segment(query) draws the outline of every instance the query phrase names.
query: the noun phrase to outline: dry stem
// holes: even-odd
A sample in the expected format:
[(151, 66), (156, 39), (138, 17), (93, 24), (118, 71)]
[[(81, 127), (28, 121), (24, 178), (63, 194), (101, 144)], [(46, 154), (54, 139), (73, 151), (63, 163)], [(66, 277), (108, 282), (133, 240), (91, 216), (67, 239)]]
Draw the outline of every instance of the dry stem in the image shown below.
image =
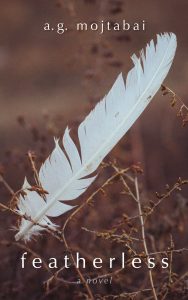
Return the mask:
[[(135, 180), (136, 199), (137, 199), (138, 208), (140, 216), (141, 230), (142, 237), (143, 241), (143, 244), (146, 256), (149, 258), (149, 254), (147, 246), (146, 238), (145, 234), (145, 230), (143, 214), (141, 205), (139, 192), (137, 176), (135, 179)], [(159, 300), (158, 299), (154, 285), (152, 273), (151, 269), (148, 269), (150, 282), (152, 290), (153, 295), (155, 300)]]

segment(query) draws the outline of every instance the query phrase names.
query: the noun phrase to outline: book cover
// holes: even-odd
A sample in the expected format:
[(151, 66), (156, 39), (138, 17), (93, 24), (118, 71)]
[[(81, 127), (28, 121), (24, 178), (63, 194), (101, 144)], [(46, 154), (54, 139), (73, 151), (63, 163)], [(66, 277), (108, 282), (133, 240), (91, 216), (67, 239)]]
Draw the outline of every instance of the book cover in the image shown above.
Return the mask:
[(0, 1), (0, 154), (0, 299), (29, 300), (69, 300), (86, 299), (107, 300), (124, 299), (165, 300), (188, 299), (188, 164), (187, 157), (188, 147), (187, 138), (188, 130), (187, 77), (188, 51), (187, 28), (187, 1), (124, 0), (92, 0), (10, 1)]

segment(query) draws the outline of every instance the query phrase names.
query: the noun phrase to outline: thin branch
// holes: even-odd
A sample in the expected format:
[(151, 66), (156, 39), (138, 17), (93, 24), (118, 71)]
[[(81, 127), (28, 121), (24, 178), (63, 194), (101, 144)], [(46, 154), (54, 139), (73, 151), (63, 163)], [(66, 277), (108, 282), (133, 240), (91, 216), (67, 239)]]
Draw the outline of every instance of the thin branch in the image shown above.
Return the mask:
[(169, 286), (173, 283), (172, 276), (172, 267), (173, 255), (174, 243), (172, 238), (172, 234), (171, 236), (170, 241), (170, 256), (169, 271)]
[[(138, 184), (138, 181), (136, 176), (135, 179), (135, 183), (136, 197), (138, 205), (139, 214), (140, 214), (141, 231), (143, 242), (143, 244), (146, 256), (149, 258), (149, 253), (148, 251), (146, 239), (145, 232), (144, 220), (142, 210), (140, 199)], [(159, 300), (158, 299), (154, 285), (152, 273), (151, 269), (148, 269), (150, 282), (152, 290), (153, 295), (155, 300)]]

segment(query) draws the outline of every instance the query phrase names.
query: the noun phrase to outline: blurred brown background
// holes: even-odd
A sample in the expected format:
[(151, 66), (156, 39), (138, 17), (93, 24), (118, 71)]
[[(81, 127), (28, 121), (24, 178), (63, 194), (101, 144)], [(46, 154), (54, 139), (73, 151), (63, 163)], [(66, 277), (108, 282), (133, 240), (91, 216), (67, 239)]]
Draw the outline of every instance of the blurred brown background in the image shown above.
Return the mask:
[[(23, 133), (16, 124), (17, 115), (24, 115), (29, 122), (39, 123), (44, 112), (55, 114), (62, 111), (68, 125), (76, 116), (84, 117), (86, 108), (91, 97), (95, 97), (95, 102), (108, 91), (120, 70), (125, 74), (131, 67), (130, 55), (144, 46), (146, 42), (155, 37), (156, 33), (167, 31), (171, 31), (178, 35), (178, 50), (174, 64), (166, 81), (167, 85), (171, 87), (186, 101), (187, 88), (186, 83), (188, 75), (187, 39), (186, 28), (188, 24), (187, 17), (187, 1), (161, 1), (122, 1), (121, 10), (118, 12), (116, 1), (44, 1), (1, 1), (0, 18), (0, 71), (1, 75), (0, 98), (1, 115), (0, 122), (0, 135), (1, 151), (9, 147), (16, 147), (23, 139)], [(159, 173), (163, 176), (174, 171), (174, 166), (180, 171), (180, 175), (185, 175), (187, 171), (185, 162), (187, 157), (186, 130), (182, 130), (179, 125), (174, 113), (170, 111), (167, 103), (159, 92), (154, 101), (140, 119), (135, 126), (140, 133), (143, 144), (143, 152), (145, 163), (151, 166), (151, 160), (154, 164), (155, 173)], [(106, 20), (118, 21), (125, 19), (129, 22), (135, 22), (141, 20), (146, 20), (146, 32), (107, 32), (101, 35), (93, 31), (83, 32), (71, 31), (71, 26), (80, 21), (93, 22), (101, 19)], [(43, 32), (44, 22), (48, 22), (54, 26), (60, 22), (65, 22), (70, 29), (66, 34), (59, 35), (55, 32)], [(179, 156), (177, 156), (176, 149), (178, 145)]]
[[(22, 148), (27, 152), (29, 140), (24, 132), (17, 123), (17, 116), (24, 116), (29, 123), (40, 125), (43, 114), (62, 114), (64, 119), (61, 130), (62, 134), (66, 124), (71, 125), (75, 119), (81, 120), (89, 110), (91, 100), (94, 105), (109, 89), (119, 72), (123, 71), (125, 75), (132, 65), (130, 58), (132, 54), (145, 46), (146, 42), (155, 37), (156, 33), (172, 31), (177, 35), (178, 43), (177, 54), (172, 68), (166, 80), (166, 84), (179, 94), (186, 103), (188, 70), (187, 66), (188, 62), (187, 48), (188, 38), (186, 30), (188, 24), (187, 15), (188, 4), (186, 0), (179, 1), (175, 0), (157, 1), (153, 0), (101, 1), (88, 0), (82, 1), (17, 1), (0, 1), (0, 83), (0, 106), (1, 110), (0, 127), (1, 156), (7, 149)], [(178, 177), (187, 175), (187, 129), (182, 129), (174, 111), (169, 108), (169, 102), (167, 98), (162, 98), (160, 91), (155, 99), (130, 131), (137, 136), (133, 149), (133, 161), (140, 161), (144, 164), (149, 187), (153, 188), (153, 180), (157, 182), (160, 178), (161, 184)], [(146, 20), (146, 31), (132, 32), (105, 32), (102, 36), (93, 31), (79, 32), (70, 29), (79, 21), (92, 22), (102, 20), (120, 21), (124, 19), (130, 22)], [(60, 22), (65, 22), (69, 29), (66, 34), (59, 35), (55, 32), (44, 32), (43, 27), (45, 22), (49, 22), (53, 26)]]

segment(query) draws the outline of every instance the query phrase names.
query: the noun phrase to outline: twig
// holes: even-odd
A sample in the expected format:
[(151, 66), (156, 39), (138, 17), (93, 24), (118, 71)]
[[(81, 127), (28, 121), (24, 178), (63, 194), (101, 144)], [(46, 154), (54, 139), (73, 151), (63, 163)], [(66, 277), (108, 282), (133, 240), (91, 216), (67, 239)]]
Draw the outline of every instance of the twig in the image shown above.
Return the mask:
[[(145, 235), (145, 231), (144, 220), (141, 205), (139, 192), (138, 183), (137, 177), (135, 177), (135, 184), (136, 196), (138, 207), (139, 213), (140, 215), (141, 231), (145, 253), (147, 257), (148, 259), (149, 257), (149, 253), (147, 247), (146, 239)], [(153, 295), (155, 300), (159, 300), (158, 299), (154, 285), (152, 273), (151, 269), (148, 269), (150, 282), (152, 290)]]
[(178, 111), (177, 116), (182, 118), (182, 126), (184, 127), (188, 122), (188, 108), (186, 104), (184, 102), (173, 90), (166, 86), (162, 85), (161, 88), (161, 89), (163, 96), (168, 95), (172, 96), (171, 97), (171, 105), (172, 107), (176, 106), (177, 102), (179, 102), (180, 106), (179, 110)]
[(83, 230), (90, 233), (95, 234), (95, 235), (100, 237), (101, 236), (106, 236), (108, 238), (126, 238), (127, 240), (131, 240), (132, 242), (132, 240), (140, 242), (141, 240), (139, 238), (135, 238), (131, 236), (127, 235), (129, 234), (124, 233), (120, 235), (116, 234), (113, 234), (111, 231), (107, 232), (109, 231), (104, 232), (100, 232), (93, 230), (91, 230), (85, 227), (82, 227), (82, 231)]
[(173, 283), (172, 276), (172, 267), (173, 253), (174, 245), (172, 237), (172, 236), (171, 234), (170, 241), (170, 256), (169, 271), (169, 286)]
[(102, 299), (107, 299), (109, 298), (114, 300), (124, 298), (127, 296), (130, 298), (128, 299), (134, 299), (129, 297), (135, 297), (140, 294), (142, 293), (151, 292), (152, 290), (148, 288), (149, 289), (143, 289), (133, 292), (122, 292), (121, 294), (117, 295), (113, 295), (109, 294), (109, 295), (103, 297)]
[(71, 259), (76, 270), (82, 282), (86, 289), (91, 300), (94, 300), (94, 297), (90, 288), (88, 284), (83, 275), (79, 269), (78, 267), (77, 269), (76, 262), (72, 253), (69, 248), (69, 246), (67, 242), (64, 234), (64, 229), (62, 233), (62, 238), (64, 242), (65, 246), (67, 250), (68, 251), (69, 251)]
[(9, 192), (13, 197), (15, 194), (13, 190), (7, 182), (0, 173), (0, 182), (2, 182), (5, 187)]
[(178, 178), (178, 180), (172, 187), (172, 188), (167, 187), (167, 191), (161, 195), (160, 194), (156, 192), (156, 195), (159, 200), (155, 203), (154, 202), (153, 206), (147, 214), (146, 217), (147, 217), (152, 214), (156, 207), (158, 207), (161, 203), (161, 202), (167, 198), (169, 198), (173, 192), (178, 190), (179, 191), (180, 191), (182, 186), (186, 184), (188, 184), (188, 180), (186, 179), (184, 179)]

